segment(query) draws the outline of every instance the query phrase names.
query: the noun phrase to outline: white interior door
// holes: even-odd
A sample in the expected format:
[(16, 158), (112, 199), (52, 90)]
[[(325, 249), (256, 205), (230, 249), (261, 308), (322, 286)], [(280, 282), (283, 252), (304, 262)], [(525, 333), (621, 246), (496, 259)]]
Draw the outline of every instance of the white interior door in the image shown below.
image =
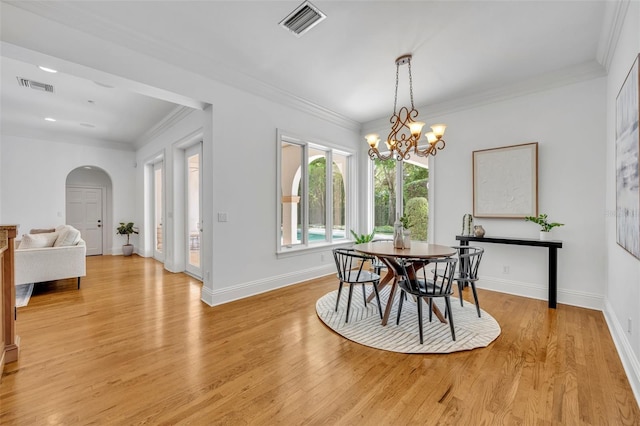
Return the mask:
[(154, 258), (160, 261), (164, 261), (163, 244), (164, 237), (163, 222), (164, 215), (163, 202), (164, 189), (163, 182), (163, 162), (159, 162), (154, 165), (153, 179), (154, 185), (153, 197), (154, 197), (153, 203), (154, 207)]
[(82, 238), (86, 243), (87, 250), (86, 255), (103, 255), (103, 227), (102, 206), (103, 188), (79, 187), (72, 187), (70, 186), (66, 188), (66, 223), (74, 227), (80, 231)]
[(199, 143), (186, 150), (185, 156), (186, 184), (186, 239), (187, 243), (186, 252), (187, 256), (186, 261), (186, 271), (190, 274), (198, 278), (202, 278), (201, 258), (202, 222), (202, 209), (201, 205), (202, 193), (202, 144)]

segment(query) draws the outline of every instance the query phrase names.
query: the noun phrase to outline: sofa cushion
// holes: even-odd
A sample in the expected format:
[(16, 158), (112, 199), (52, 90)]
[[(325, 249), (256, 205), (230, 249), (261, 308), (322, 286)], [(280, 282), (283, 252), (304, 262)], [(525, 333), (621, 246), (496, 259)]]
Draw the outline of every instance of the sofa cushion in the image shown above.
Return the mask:
[(34, 248), (40, 248), (53, 247), (55, 242), (58, 237), (57, 231), (52, 233), (32, 234), (23, 234), (21, 242), (18, 248), (20, 250)]
[(73, 227), (69, 225), (65, 225), (58, 233), (57, 239), (55, 241), (53, 247), (68, 246), (72, 246), (77, 245), (80, 240), (81, 236), (80, 231)]

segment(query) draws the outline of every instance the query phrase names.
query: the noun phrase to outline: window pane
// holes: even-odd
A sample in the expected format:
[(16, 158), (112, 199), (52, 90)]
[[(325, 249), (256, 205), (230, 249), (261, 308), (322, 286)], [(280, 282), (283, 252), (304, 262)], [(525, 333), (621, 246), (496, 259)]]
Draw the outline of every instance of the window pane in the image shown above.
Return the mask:
[(286, 142), (282, 142), (282, 146), (281, 183), (282, 187), (281, 214), (282, 218), (281, 229), (281, 246), (289, 246), (301, 243), (302, 222), (303, 218), (299, 208), (301, 201), (299, 189), (302, 177), (301, 172), (301, 168), (303, 160), (303, 146)]
[(346, 213), (347, 198), (346, 195), (346, 184), (348, 173), (348, 157), (337, 153), (333, 153), (333, 170), (332, 168), (333, 195), (332, 199), (333, 203), (333, 212), (332, 217), (333, 221), (332, 230), (332, 236), (334, 240), (345, 239)]
[(429, 177), (428, 158), (417, 157), (415, 160), (412, 156), (410, 161), (403, 162), (403, 212), (409, 219), (411, 235), (411, 240), (426, 241), (427, 237), (429, 210), (428, 199), (428, 181)]
[(308, 198), (309, 208), (308, 212), (309, 216), (309, 242), (322, 241), (326, 241), (326, 221), (327, 207), (326, 203), (327, 189), (326, 152), (313, 148), (309, 148), (309, 164), (308, 169), (309, 189)]
[(376, 159), (374, 162), (374, 225), (377, 238), (391, 238), (393, 234), (393, 225), (396, 215), (396, 160), (381, 161)]

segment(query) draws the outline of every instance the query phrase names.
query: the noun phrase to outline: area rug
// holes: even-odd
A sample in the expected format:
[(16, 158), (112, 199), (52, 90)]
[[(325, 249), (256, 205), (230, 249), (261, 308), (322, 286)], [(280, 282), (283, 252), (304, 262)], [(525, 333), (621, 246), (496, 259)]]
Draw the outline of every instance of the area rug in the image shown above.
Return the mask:
[[(338, 311), (334, 312), (337, 290), (333, 291), (320, 298), (316, 304), (317, 315), (329, 328), (346, 338), (363, 345), (384, 350), (403, 353), (449, 353), (487, 346), (500, 335), (501, 329), (496, 320), (485, 311), (481, 309), (481, 318), (478, 318), (475, 305), (466, 301), (463, 308), (457, 298), (451, 298), (456, 337), (456, 341), (452, 341), (449, 324), (440, 323), (434, 314), (432, 323), (428, 319), (428, 306), (423, 304), (424, 344), (420, 344), (417, 314), (417, 304), (410, 298), (404, 302), (400, 324), (396, 326), (397, 309), (400, 291), (396, 292), (395, 300), (387, 325), (382, 327), (375, 299), (365, 307), (360, 286), (354, 289), (348, 324), (345, 320), (348, 288), (345, 286), (342, 293)], [(380, 294), (383, 312), (389, 295), (389, 287), (385, 287)], [(435, 304), (444, 312), (444, 300), (434, 300)]]
[(22, 307), (27, 306), (33, 291), (34, 286), (33, 282), (29, 284), (22, 284), (16, 286), (16, 307)]

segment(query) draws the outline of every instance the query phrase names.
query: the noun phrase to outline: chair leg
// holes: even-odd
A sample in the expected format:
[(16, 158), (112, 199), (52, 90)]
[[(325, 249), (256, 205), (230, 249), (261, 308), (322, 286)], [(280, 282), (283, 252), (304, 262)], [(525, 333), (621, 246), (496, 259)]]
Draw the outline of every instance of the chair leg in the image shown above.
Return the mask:
[(463, 307), (463, 283), (460, 281), (457, 282), (459, 293), (459, 299), (461, 307)]
[(337, 312), (339, 304), (341, 293), (343, 285), (343, 284), (342, 280), (339, 285), (337, 297), (336, 301), (335, 312)]
[(349, 322), (348, 321), (350, 309), (351, 302), (352, 298), (353, 286), (351, 283), (349, 286), (349, 291), (347, 307), (346, 315), (345, 319), (345, 323)]
[(365, 285), (363, 282), (362, 286), (362, 290), (364, 305), (366, 308), (367, 302), (366, 298), (367, 300)]
[(433, 306), (432, 307), (433, 303), (432, 297), (428, 299), (429, 315), (429, 322), (432, 322)]
[[(396, 325), (399, 325), (403, 303), (404, 297), (402, 296), (407, 294), (406, 293), (403, 289), (402, 291), (399, 302), (398, 311), (397, 316)], [(390, 303), (392, 302), (387, 302)]]
[(81, 277), (78, 277), (77, 282), (77, 286), (78, 290), (80, 289), (81, 279)]
[(383, 317), (382, 311), (380, 298), (379, 296), (379, 292), (377, 288), (377, 283), (374, 282), (373, 285), (374, 290), (376, 298), (379, 311), (380, 318), (382, 319)]
[(456, 340), (455, 333), (453, 317), (451, 311), (451, 304), (449, 296), (445, 297), (446, 310), (449, 314), (449, 318), (448, 319), (450, 327), (452, 338), (453, 342), (454, 341)]
[(422, 298), (418, 297), (417, 300), (418, 310), (419, 330), (420, 340), (420, 344), (423, 344), (423, 333), (422, 312)]
[(478, 316), (480, 319), (481, 315), (481, 311), (480, 310), (478, 298), (475, 283), (473, 282), (472, 281), (471, 285), (474, 299)]

